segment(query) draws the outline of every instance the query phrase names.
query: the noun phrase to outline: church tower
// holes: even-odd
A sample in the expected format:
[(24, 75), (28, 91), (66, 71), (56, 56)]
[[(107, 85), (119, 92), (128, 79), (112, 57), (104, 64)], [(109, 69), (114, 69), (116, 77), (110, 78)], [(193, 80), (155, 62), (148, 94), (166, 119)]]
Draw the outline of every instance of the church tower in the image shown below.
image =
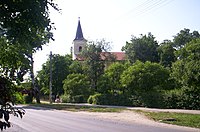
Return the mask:
[(73, 41), (73, 50), (72, 48), (73, 52), (73, 60), (77, 59), (78, 57), (78, 56), (84, 48), (87, 42), (87, 41), (83, 36), (83, 34), (80, 22), (80, 18), (79, 16), (78, 23), (75, 39)]

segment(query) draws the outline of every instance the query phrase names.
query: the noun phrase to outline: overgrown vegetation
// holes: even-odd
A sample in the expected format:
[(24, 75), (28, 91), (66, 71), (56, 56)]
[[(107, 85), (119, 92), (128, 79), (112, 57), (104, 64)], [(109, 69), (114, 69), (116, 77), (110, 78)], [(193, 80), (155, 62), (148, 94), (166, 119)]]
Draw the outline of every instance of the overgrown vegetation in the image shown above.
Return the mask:
[[(132, 106), (137, 106), (163, 108), (200, 109), (200, 87), (199, 83), (200, 79), (200, 54), (200, 36), (198, 31), (190, 32), (189, 28), (180, 31), (176, 36), (175, 34), (173, 41), (166, 40), (159, 45), (154, 36), (150, 33), (147, 35), (142, 35), (139, 37), (132, 37), (131, 41), (126, 43), (126, 45), (122, 48), (125, 52), (127, 56), (127, 60), (117, 62), (112, 55), (108, 54), (102, 60), (102, 52), (108, 52), (105, 48), (108, 43), (103, 40), (99, 42), (95, 42), (88, 44), (81, 55), (84, 59), (84, 61), (79, 61), (63, 60), (62, 64), (67, 63), (64, 61), (68, 61), (68, 65), (62, 71), (68, 71), (65, 79), (61, 78), (57, 78), (56, 80), (64, 83), (59, 85), (60, 92), (54, 94), (60, 94), (63, 102), (81, 103), (86, 102), (93, 104)], [(43, 77), (39, 76), (39, 80), (43, 80), (48, 77), (48, 71), (44, 68), (48, 67), (48, 60), (45, 66), (43, 64), (43, 69), (38, 73), (42, 73)], [(48, 88), (48, 83), (44, 83), (41, 85), (42, 89)], [(54, 87), (53, 91), (58, 88)]]

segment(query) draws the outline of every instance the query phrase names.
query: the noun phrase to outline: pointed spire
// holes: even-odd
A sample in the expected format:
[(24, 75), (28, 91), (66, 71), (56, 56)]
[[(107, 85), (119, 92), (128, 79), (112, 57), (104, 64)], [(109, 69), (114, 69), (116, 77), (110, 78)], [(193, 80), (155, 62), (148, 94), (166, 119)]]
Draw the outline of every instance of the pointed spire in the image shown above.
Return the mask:
[(80, 22), (80, 17), (78, 17), (78, 24), (75, 38), (74, 40), (85, 40), (85, 38), (83, 36), (82, 30)]

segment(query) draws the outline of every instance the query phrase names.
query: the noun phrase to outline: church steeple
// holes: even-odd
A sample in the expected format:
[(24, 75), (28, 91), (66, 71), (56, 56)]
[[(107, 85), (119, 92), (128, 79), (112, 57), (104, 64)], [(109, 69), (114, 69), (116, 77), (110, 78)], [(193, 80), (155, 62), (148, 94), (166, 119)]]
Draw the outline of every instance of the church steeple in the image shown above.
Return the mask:
[(79, 55), (82, 51), (82, 49), (83, 51), (87, 43), (87, 41), (83, 36), (83, 34), (80, 22), (80, 18), (79, 16), (78, 23), (75, 39), (73, 41), (73, 59), (78, 59)]
[(80, 16), (78, 19), (78, 24), (75, 38), (74, 40), (85, 40), (85, 37), (84, 39), (83, 34), (80, 22)]

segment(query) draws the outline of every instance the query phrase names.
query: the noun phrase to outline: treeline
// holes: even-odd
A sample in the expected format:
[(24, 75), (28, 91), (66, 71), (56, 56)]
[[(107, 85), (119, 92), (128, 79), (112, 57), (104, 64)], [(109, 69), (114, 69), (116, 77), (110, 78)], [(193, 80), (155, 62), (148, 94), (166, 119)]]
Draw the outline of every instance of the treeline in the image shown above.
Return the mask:
[[(195, 109), (200, 109), (200, 34), (196, 31), (190, 32), (190, 29), (184, 29), (175, 35), (172, 41), (166, 40), (159, 44), (151, 33), (137, 37), (133, 36), (132, 37), (130, 42), (126, 42), (126, 45), (121, 49), (126, 53), (127, 57), (125, 61), (116, 61), (114, 56), (110, 55), (106, 55), (102, 61), (102, 52), (107, 52), (108, 43), (103, 40), (99, 42), (95, 42), (88, 44), (82, 53), (85, 61), (73, 61), (70, 55), (63, 56), (57, 55), (53, 55), (52, 64), (53, 81), (52, 84), (54, 96), (59, 95), (61, 96), (63, 102), (79, 103), (86, 102), (94, 104), (116, 105), (131, 106), (156, 107), (159, 108), (172, 108)], [(41, 90), (41, 95), (49, 94), (49, 60), (43, 65), (41, 72), (39, 70), (37, 77), (39, 86)]]

